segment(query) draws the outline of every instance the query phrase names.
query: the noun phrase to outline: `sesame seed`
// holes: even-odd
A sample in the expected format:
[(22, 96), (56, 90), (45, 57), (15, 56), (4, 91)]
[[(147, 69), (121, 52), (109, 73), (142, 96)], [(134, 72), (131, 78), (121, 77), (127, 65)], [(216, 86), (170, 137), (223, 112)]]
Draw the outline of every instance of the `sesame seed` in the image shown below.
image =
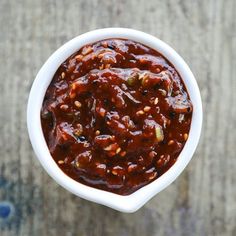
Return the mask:
[(138, 115), (143, 115), (144, 113), (144, 111), (142, 110), (140, 110), (136, 112), (136, 115), (140, 116)]
[(154, 178), (158, 175), (156, 174), (158, 173), (154, 172), (149, 176), (149, 180), (155, 179)]
[(79, 54), (79, 55), (76, 56), (75, 59), (81, 61), (83, 58), (83, 56)]
[(68, 105), (63, 104), (63, 105), (60, 106), (60, 109), (64, 111), (65, 111), (69, 108)]
[(106, 112), (107, 111), (103, 108), (100, 108), (99, 113), (102, 117), (104, 117)]
[(149, 106), (145, 106), (143, 110), (145, 111), (143, 112), (147, 112), (150, 111), (151, 107)]
[(116, 149), (116, 154), (118, 154), (121, 150), (120, 146), (119, 148)]
[(65, 72), (62, 72), (61, 74), (61, 78), (64, 79), (65, 77)]
[(74, 103), (77, 108), (79, 108), (83, 105), (78, 101), (75, 101)]
[(99, 135), (100, 133), (100, 131), (98, 129), (95, 133), (95, 135)]
[(59, 164), (64, 164), (64, 161), (63, 160), (59, 160), (58, 163)]
[(103, 149), (106, 151), (112, 151), (113, 149), (112, 150), (113, 146), (111, 143), (110, 145), (109, 145)]
[(188, 138), (188, 134), (186, 132), (184, 135), (184, 140), (186, 141)]
[(74, 90), (76, 89), (77, 85), (78, 84), (74, 83), (72, 84), (71, 85), (71, 89)]
[(159, 89), (160, 93), (164, 96), (168, 95), (167, 94), (167, 92), (163, 89)]
[(168, 143), (168, 145), (170, 145), (174, 144), (174, 140), (170, 140)]
[(154, 101), (154, 105), (157, 105), (158, 103), (158, 98), (156, 97)]

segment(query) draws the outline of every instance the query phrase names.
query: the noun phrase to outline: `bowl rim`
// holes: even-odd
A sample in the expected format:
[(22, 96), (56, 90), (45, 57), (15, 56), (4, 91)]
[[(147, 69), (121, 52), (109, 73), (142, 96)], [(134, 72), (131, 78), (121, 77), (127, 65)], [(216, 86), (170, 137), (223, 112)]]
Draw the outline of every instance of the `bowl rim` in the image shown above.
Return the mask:
[[(60, 185), (72, 193), (80, 197), (109, 207), (122, 212), (134, 212), (140, 208), (155, 195), (173, 182), (177, 178), (187, 165), (191, 159), (199, 141), (201, 131), (203, 115), (202, 112), (202, 105), (200, 93), (197, 83), (189, 67), (179, 54), (171, 47), (159, 39), (149, 34), (137, 30), (125, 28), (105, 28), (98, 29), (85, 33), (74, 38), (63, 45), (52, 54), (43, 65), (36, 76), (30, 91), (27, 108), (27, 124), (29, 137), (35, 153), (41, 164), (50, 176)], [(171, 62), (182, 78), (193, 104), (193, 109), (192, 120), (188, 139), (175, 164), (166, 172), (161, 176), (152, 182), (129, 195), (124, 196), (87, 186), (76, 181), (65, 174), (57, 165), (51, 156), (42, 131), (40, 116), (41, 107), (45, 93), (51, 81), (53, 76), (60, 65), (71, 55), (85, 45), (90, 43), (109, 38), (118, 38), (134, 40), (150, 47), (158, 51)]]

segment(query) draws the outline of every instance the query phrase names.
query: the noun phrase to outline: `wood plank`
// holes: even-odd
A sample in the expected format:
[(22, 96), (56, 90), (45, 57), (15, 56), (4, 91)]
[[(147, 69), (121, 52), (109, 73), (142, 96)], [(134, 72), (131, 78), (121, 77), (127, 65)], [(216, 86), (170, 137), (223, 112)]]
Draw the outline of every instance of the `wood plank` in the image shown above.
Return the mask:
[[(192, 0), (176, 1), (134, 0), (126, 1), (104, 0), (78, 1), (60, 0), (56, 1), (48, 0), (39, 1), (25, 0), (0, 0), (0, 69), (1, 73), (0, 84), (0, 202), (11, 203), (14, 210), (10, 219), (4, 219), (0, 216), (0, 236), (22, 235), (64, 235), (68, 236), (75, 235), (174, 235), (178, 236), (191, 235), (236, 235), (236, 187), (236, 158), (235, 154), (236, 132), (236, 23), (235, 18), (236, 0), (220, 0), (198, 1)], [(144, 207), (134, 214), (124, 214), (79, 198), (71, 194), (56, 184), (45, 172), (37, 161), (30, 145), (26, 128), (26, 106), (30, 87), (38, 70), (51, 53), (66, 41), (77, 35), (96, 28), (108, 27), (117, 26), (134, 28), (153, 34), (173, 46), (185, 59), (194, 73), (200, 86), (204, 108), (204, 124), (200, 143), (194, 157), (182, 175), (170, 186), (147, 203)]]

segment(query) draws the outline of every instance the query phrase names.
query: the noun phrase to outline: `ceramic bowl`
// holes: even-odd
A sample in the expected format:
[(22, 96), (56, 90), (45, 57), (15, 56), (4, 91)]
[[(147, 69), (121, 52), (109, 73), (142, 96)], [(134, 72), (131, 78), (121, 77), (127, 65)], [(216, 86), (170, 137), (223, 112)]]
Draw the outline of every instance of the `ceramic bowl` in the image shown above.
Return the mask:
[[(196, 81), (189, 67), (176, 51), (159, 39), (153, 36), (143, 32), (131, 29), (121, 28), (106, 28), (92, 31), (78, 36), (66, 43), (53, 53), (44, 64), (38, 73), (33, 83), (29, 97), (27, 111), (27, 123), (29, 135), (33, 148), (39, 161), (50, 176), (59, 184), (69, 191), (80, 197), (112, 208), (124, 212), (134, 212), (144, 205), (150, 199), (169, 185), (179, 176), (191, 159), (197, 146), (200, 136), (202, 121), (202, 104), (199, 89)], [(159, 52), (172, 63), (182, 78), (188, 92), (193, 105), (193, 110), (191, 126), (188, 139), (175, 164), (166, 172), (156, 180), (127, 196), (123, 196), (84, 185), (74, 180), (68, 176), (60, 169), (51, 156), (42, 131), (40, 113), (45, 93), (57, 69), (66, 59), (85, 45), (90, 43), (109, 38), (120, 38), (133, 40), (139, 42), (152, 48)]]

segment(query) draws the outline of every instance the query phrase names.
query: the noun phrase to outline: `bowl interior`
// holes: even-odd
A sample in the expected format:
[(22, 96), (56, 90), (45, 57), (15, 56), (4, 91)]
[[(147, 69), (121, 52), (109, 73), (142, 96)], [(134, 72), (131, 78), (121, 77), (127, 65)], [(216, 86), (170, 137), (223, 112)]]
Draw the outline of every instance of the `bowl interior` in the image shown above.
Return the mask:
[[(195, 79), (189, 68), (182, 58), (169, 46), (160, 40), (148, 34), (135, 30), (120, 28), (107, 28), (89, 32), (79, 36), (66, 43), (50, 56), (38, 73), (31, 89), (27, 109), (27, 121), (29, 136), (34, 150), (41, 164), (52, 178), (62, 186), (71, 192), (85, 199), (99, 203), (124, 212), (133, 212), (137, 210), (156, 194), (173, 182), (186, 166), (190, 160), (196, 148), (200, 136), (202, 121), (202, 107), (199, 89)], [(188, 140), (185, 145), (176, 162), (170, 169), (156, 180), (133, 193), (126, 196), (119, 195), (83, 185), (67, 176), (57, 165), (51, 156), (44, 138), (41, 126), (40, 116), (40, 112), (45, 93), (57, 69), (67, 58), (86, 44), (95, 42), (106, 38), (120, 38), (133, 40), (139, 42), (152, 48), (159, 52), (170, 61), (179, 73), (183, 80), (193, 105), (193, 110), (192, 121)]]

